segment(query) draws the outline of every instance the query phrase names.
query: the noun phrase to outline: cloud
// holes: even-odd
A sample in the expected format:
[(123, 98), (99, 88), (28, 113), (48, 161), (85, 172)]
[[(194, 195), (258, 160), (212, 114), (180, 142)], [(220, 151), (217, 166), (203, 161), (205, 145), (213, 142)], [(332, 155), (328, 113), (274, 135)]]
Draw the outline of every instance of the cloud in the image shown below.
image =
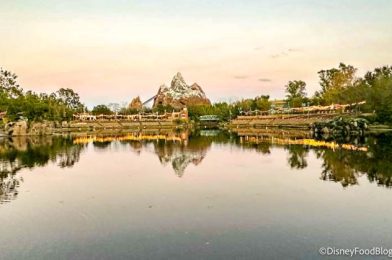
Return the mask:
[(288, 56), (288, 53), (283, 51), (284, 52), (282, 52), (275, 54), (270, 55), (271, 58), (278, 58), (286, 56)]
[(271, 79), (267, 78), (259, 78), (258, 81), (263, 82), (271, 82)]
[(278, 53), (270, 55), (271, 58), (278, 58), (282, 57), (287, 56), (291, 53), (295, 52), (299, 52), (303, 51), (300, 49), (294, 48), (290, 48), (284, 51), (282, 51)]
[(300, 52), (303, 50), (295, 48), (294, 48), (290, 48), (286, 51), (291, 52)]
[(249, 77), (245, 75), (238, 75), (233, 77), (236, 79), (246, 79)]
[(265, 47), (261, 46), (256, 47), (254, 49), (255, 51), (259, 51), (263, 49)]

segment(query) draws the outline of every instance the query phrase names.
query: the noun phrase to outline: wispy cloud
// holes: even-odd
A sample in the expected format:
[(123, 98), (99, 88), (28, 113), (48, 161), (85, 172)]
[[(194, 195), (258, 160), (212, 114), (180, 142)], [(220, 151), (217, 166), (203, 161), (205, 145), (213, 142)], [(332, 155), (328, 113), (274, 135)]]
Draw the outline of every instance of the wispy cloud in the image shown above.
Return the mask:
[(250, 76), (242, 75), (238, 75), (233, 77), (236, 79), (246, 79)]
[(271, 82), (271, 79), (267, 78), (259, 78), (258, 81), (263, 82)]
[(271, 58), (278, 58), (282, 57), (289, 56), (290, 53), (299, 52), (303, 51), (301, 49), (293, 48), (289, 48), (289, 49), (282, 51), (281, 52), (270, 55)]
[(286, 56), (288, 56), (288, 53), (283, 51), (284, 52), (282, 52), (275, 54), (270, 55), (271, 58), (278, 58)]
[(303, 50), (295, 48), (294, 48), (290, 48), (286, 51), (291, 52), (300, 52)]

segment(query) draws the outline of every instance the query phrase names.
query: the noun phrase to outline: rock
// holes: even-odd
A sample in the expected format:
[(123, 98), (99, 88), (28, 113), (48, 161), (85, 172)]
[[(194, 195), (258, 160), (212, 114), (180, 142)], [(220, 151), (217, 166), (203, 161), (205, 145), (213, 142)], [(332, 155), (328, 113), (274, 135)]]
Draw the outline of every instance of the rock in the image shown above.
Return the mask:
[(143, 105), (141, 101), (139, 96), (135, 97), (137, 98), (132, 99), (131, 103), (128, 106), (129, 109), (137, 110), (141, 110)]
[(61, 123), (61, 127), (64, 128), (68, 128), (69, 127), (69, 123), (66, 121), (62, 121)]
[(19, 120), (21, 121), (11, 122), (7, 123), (5, 126), (5, 131), (7, 135), (12, 136), (18, 136), (27, 135), (28, 125), (26, 120)]
[(181, 74), (177, 73), (173, 78), (170, 87), (168, 87), (165, 85), (161, 85), (155, 98), (153, 106), (155, 109), (158, 105), (167, 106), (171, 106), (177, 109), (183, 108), (188, 106), (199, 105), (210, 105), (211, 103), (200, 86), (196, 83), (192, 84), (191, 86), (187, 85)]
[(325, 134), (329, 134), (330, 131), (328, 127), (323, 127), (321, 130), (321, 132)]
[(357, 118), (347, 118), (339, 117), (341, 118), (336, 118), (330, 121), (324, 122), (317, 122), (312, 125), (312, 131), (317, 134), (320, 133), (331, 133), (335, 136), (340, 136), (359, 135), (363, 135), (367, 127), (367, 122), (365, 119)]
[(21, 120), (14, 122), (10, 122), (6, 124), (4, 129), (6, 134), (9, 136), (16, 136), (37, 135), (48, 135), (52, 134), (54, 127), (54, 122), (45, 121), (43, 122), (34, 122), (30, 123), (30, 126), (28, 125), (27, 120)]
[(48, 135), (52, 134), (54, 126), (54, 122), (45, 121), (43, 122), (37, 122), (31, 123), (30, 127), (28, 130), (28, 134), (31, 135)]

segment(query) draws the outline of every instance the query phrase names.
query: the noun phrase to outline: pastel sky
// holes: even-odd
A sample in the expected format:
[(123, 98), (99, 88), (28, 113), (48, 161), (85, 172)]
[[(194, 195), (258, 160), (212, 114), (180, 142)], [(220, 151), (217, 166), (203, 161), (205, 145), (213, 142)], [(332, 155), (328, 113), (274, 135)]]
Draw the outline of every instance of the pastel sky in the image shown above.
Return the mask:
[(359, 67), (359, 75), (375, 67), (392, 63), (392, 0), (332, 0), (326, 1), (304, 0), (290, 1), (236, 0), (172, 0), (160, 1), (142, 0), (138, 1), (124, 0), (0, 0), (0, 66), (18, 74), (20, 83), (24, 89), (31, 89), (38, 92), (52, 92), (61, 87), (72, 88), (81, 94), (82, 101), (91, 106), (99, 103), (124, 102), (139, 94), (143, 100), (153, 96), (162, 83), (168, 84), (175, 73), (180, 70), (188, 84), (198, 82), (213, 101), (228, 101), (267, 93), (273, 98), (284, 98), (284, 85), (290, 80), (303, 80), (307, 82), (309, 95), (319, 88), (317, 71), (337, 66), (340, 61)]

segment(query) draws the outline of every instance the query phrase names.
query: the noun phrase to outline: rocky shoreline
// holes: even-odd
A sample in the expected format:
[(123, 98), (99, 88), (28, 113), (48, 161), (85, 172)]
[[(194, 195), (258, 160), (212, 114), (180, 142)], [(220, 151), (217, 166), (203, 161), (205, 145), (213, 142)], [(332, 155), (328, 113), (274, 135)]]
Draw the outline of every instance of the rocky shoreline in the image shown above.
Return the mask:
[[(213, 128), (216, 128), (236, 131), (242, 129), (246, 130), (259, 129), (267, 130), (270, 129), (283, 129), (299, 132), (306, 132), (318, 135), (334, 135), (339, 136), (371, 134), (392, 131), (391, 126), (370, 125), (366, 120), (358, 118), (350, 118), (334, 117), (328, 116), (315, 118), (310, 116), (306, 118), (297, 118), (294, 116), (275, 116), (270, 117), (251, 119), (238, 118), (227, 123), (221, 123)], [(124, 120), (90, 121), (71, 121), (55, 122), (51, 121), (35, 122), (30, 122), (23, 120), (7, 123), (0, 131), (0, 136), (40, 136), (56, 134), (82, 132), (122, 131), (126, 130), (161, 129), (172, 130), (181, 129), (204, 128), (193, 122), (178, 122), (171, 120), (138, 121)]]
[(371, 125), (365, 119), (358, 117), (349, 117), (336, 114), (316, 114), (312, 115), (276, 115), (252, 117), (247, 116), (239, 117), (231, 121), (227, 128), (235, 130), (242, 129), (282, 129), (300, 131), (306, 131), (317, 136), (319, 135), (338, 136), (361, 136), (367, 134), (374, 134), (392, 131), (392, 127), (387, 125)]
[(0, 136), (39, 136), (50, 135), (59, 133), (82, 132), (89, 132), (111, 130), (125, 130), (130, 129), (130, 130), (153, 129), (183, 129), (187, 128), (191, 125), (187, 123), (179, 123), (172, 120), (148, 121), (130, 121), (124, 120), (102, 121), (94, 121), (88, 122), (84, 121), (56, 122), (51, 121), (35, 122), (30, 122), (23, 120), (7, 123), (0, 132)]
[(363, 136), (368, 128), (369, 124), (367, 120), (360, 118), (349, 118), (340, 117), (324, 122), (316, 122), (311, 125), (311, 130), (314, 135), (322, 135), (343, 136)]

